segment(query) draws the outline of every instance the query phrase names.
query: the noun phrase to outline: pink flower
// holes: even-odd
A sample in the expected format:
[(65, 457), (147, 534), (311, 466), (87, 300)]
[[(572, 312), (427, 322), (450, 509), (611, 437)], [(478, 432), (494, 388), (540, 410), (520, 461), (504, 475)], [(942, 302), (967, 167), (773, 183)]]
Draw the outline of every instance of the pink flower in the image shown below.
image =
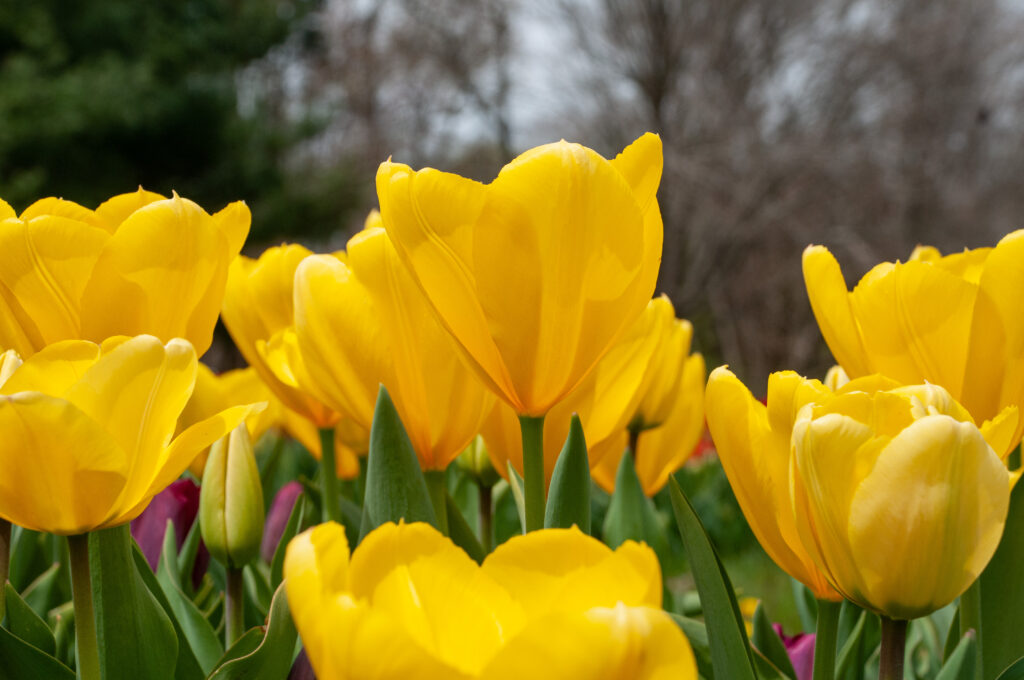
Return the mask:
[(299, 482), (293, 481), (285, 484), (276, 494), (266, 518), (260, 552), (263, 559), (267, 562), (271, 562), (298, 497), (302, 493), (303, 487)]
[[(151, 568), (155, 571), (159, 563), (167, 521), (172, 520), (175, 528), (176, 546), (180, 550), (188, 533), (197, 517), (199, 502), (199, 488), (192, 480), (182, 479), (173, 483), (153, 498), (149, 505), (131, 524), (131, 534), (138, 544)], [(204, 545), (200, 543), (192, 574), (193, 585), (197, 587), (202, 578), (209, 560), (209, 555)]]
[(774, 623), (773, 628), (781, 639), (796, 673), (796, 680), (812, 680), (815, 640), (815, 634), (800, 633), (794, 636), (786, 636), (780, 624)]

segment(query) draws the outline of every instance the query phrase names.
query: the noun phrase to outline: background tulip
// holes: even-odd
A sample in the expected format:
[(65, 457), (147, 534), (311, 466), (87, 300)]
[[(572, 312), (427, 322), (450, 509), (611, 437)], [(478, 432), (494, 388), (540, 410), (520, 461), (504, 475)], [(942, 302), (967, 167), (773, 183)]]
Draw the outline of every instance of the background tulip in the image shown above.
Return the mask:
[[(131, 533), (151, 568), (156, 571), (158, 567), (168, 521), (172, 521), (175, 529), (176, 546), (179, 552), (198, 515), (200, 488), (190, 479), (179, 479), (157, 494), (143, 512), (131, 522)], [(193, 566), (191, 576), (193, 588), (198, 588), (209, 561), (210, 555), (204, 544), (200, 541)]]
[(200, 355), (210, 346), (230, 261), (237, 255), (248, 233), (251, 214), (243, 202), (233, 203), (212, 216), (190, 200), (174, 195), (171, 199), (141, 189), (137, 192), (113, 197), (94, 211), (62, 199), (48, 198), (37, 201), (16, 218), (8, 206), (0, 212), (0, 346), (17, 350), (24, 358), (56, 341), (82, 338), (99, 342), (113, 335), (153, 334), (166, 342), (177, 336), (188, 339)]
[(190, 343), (176, 338), (165, 345), (151, 335), (132, 338), (113, 338), (100, 345), (81, 340), (56, 343), (27, 358), (0, 387), (0, 466), (6, 472), (0, 476), (0, 517), (27, 528), (61, 534), (75, 534), (126, 523), (143, 512), (150, 499), (178, 477), (197, 453), (242, 421), (253, 410), (252, 406), (234, 406), (194, 425), (172, 439), (178, 417), (190, 395), (195, 380), (197, 359)]
[[(943, 257), (933, 248), (919, 248), (909, 262), (877, 264), (849, 293), (838, 263), (825, 247), (811, 246), (804, 251), (803, 270), (809, 298), (823, 335), (837, 361), (852, 378), (874, 373), (882, 373), (904, 384), (929, 382), (941, 385), (980, 422), (996, 417), (1009, 404), (1024, 409), (1024, 316), (1020, 312), (1020, 298), (1024, 285), (1024, 229), (1005, 236), (994, 248), (981, 248)], [(1018, 443), (1024, 428), (1024, 421), (1016, 429), (1012, 444)]]
[(653, 292), (661, 253), (662, 225), (655, 194), (663, 167), (659, 137), (647, 133), (610, 161), (584, 146), (563, 142), (532, 148), (508, 164), (488, 185), (431, 169), (418, 171), (389, 161), (381, 165), (377, 175), (377, 189), (385, 228), (442, 322), (460, 344), (485, 382), (520, 415), (543, 416), (579, 383), (640, 314)]

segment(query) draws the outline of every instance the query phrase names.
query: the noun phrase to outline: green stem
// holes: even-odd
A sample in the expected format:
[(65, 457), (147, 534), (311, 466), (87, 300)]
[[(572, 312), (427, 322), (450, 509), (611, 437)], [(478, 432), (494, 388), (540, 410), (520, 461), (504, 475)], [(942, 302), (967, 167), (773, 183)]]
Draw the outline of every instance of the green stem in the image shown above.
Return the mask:
[(449, 536), (449, 530), (447, 516), (446, 494), (447, 490), (446, 473), (442, 470), (425, 470), (424, 475), (436, 517), (438, 530), (442, 532), (445, 536)]
[(546, 491), (543, 444), (543, 433), (544, 415), (539, 417), (519, 415), (521, 429), (523, 456), (526, 532), (543, 529), (546, 503)]
[(320, 432), (321, 454), (321, 470), (322, 516), (324, 521), (342, 522), (342, 515), (340, 507), (338, 481), (336, 468), (334, 438), (334, 432), (332, 428), (321, 428)]
[(640, 430), (636, 428), (630, 428), (627, 430), (628, 434), (628, 450), (631, 453), (635, 463)]
[(239, 639), (244, 631), (244, 611), (243, 572), (242, 568), (228, 567), (226, 575), (225, 610), (226, 623), (225, 628), (225, 649), (230, 648), (233, 643)]
[(881, 645), (879, 661), (879, 680), (904, 680), (904, 663), (906, 635), (908, 620), (895, 620), (881, 615)]
[(76, 657), (79, 680), (97, 680), (101, 679), (99, 655), (89, 560), (89, 534), (79, 534), (68, 537), (73, 596), (76, 637)]
[(4, 619), (5, 611), (5, 585), (9, 576), (9, 568), (12, 526), (10, 522), (5, 520), (0, 520), (0, 620)]
[[(979, 578), (960, 596), (959, 611), (961, 636), (972, 629), (977, 633), (981, 632), (981, 579)], [(977, 641), (978, 647), (974, 678), (980, 680), (983, 676), (983, 662), (984, 656), (982, 652), (983, 638), (978, 634)]]
[(841, 603), (824, 600), (818, 600), (818, 607), (812, 680), (833, 680), (836, 654), (838, 626), (841, 608)]
[(482, 483), (478, 483), (479, 497), (479, 514), (481, 546), (483, 547), (485, 554), (489, 554), (491, 550), (492, 538), (492, 522), (493, 512), (492, 487)]

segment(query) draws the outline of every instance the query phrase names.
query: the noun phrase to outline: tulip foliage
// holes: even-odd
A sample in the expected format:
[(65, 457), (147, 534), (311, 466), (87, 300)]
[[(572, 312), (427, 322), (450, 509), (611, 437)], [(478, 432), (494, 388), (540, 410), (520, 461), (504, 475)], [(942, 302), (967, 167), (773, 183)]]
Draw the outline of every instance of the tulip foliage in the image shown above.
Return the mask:
[[(139, 191), (113, 197), (94, 209), (47, 197), (18, 212), (0, 200), (0, 619), (0, 678), (223, 680), (571, 679), (838, 680), (859, 679), (992, 680), (1024, 677), (1024, 498), (1017, 489), (1024, 418), (1024, 230), (994, 246), (947, 256), (920, 246), (905, 263), (879, 263), (850, 292), (835, 258), (823, 246), (808, 246), (803, 259), (809, 302), (838, 364), (822, 381), (784, 370), (771, 374), (763, 402), (725, 365), (708, 373), (691, 325), (655, 287), (662, 248), (660, 139), (648, 132), (611, 159), (568, 141), (531, 148), (487, 183), (386, 160), (375, 177), (380, 207), (340, 251), (319, 253), (297, 244), (277, 245), (252, 258), (239, 254), (249, 230), (249, 209), (240, 201), (212, 214), (186, 198)], [(249, 368), (217, 373), (201, 362), (220, 317)]]

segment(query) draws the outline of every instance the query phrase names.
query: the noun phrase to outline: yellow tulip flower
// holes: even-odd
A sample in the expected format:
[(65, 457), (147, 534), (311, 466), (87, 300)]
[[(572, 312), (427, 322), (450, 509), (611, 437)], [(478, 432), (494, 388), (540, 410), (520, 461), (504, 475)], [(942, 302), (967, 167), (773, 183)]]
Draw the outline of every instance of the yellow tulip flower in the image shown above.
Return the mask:
[[(659, 426), (638, 432), (634, 465), (644, 493), (651, 498), (667, 483), (668, 477), (681, 467), (693, 453), (704, 431), (704, 394), (706, 371), (703, 355), (696, 353), (686, 357), (679, 371), (681, 375), (667, 419)], [(618, 435), (598, 444), (604, 451), (595, 451), (598, 462), (592, 470), (593, 479), (609, 493), (614, 492), (617, 469), (628, 443), (628, 432), (620, 431)], [(652, 369), (657, 364), (652, 361)]]
[(793, 427), (790, 485), (797, 533), (817, 566), (840, 593), (858, 605), (897, 620), (922, 617), (952, 602), (974, 582), (993, 555), (1001, 539), (1009, 505), (1010, 474), (993, 445), (1004, 451), (1017, 424), (1017, 407), (1009, 407), (978, 430), (967, 411), (940, 385), (915, 385), (874, 392), (843, 389), (800, 408)]
[[(664, 300), (660, 298), (649, 302), (647, 307), (627, 332), (607, 353), (580, 386), (553, 407), (546, 418), (543, 433), (543, 450), (545, 481), (549, 482), (560, 452), (568, 435), (572, 413), (579, 414), (588, 447), (588, 459), (592, 469), (601, 462), (601, 456), (614, 448), (600, 445), (605, 441), (618, 438), (633, 418), (643, 395), (640, 391), (655, 352), (662, 339), (662, 331), (672, 324), (672, 318), (667, 319), (663, 313)], [(524, 472), (521, 428), (514, 409), (503, 402), (498, 402), (484, 423), (481, 432), (493, 464), (501, 475), (507, 477), (507, 463), (511, 463), (521, 476)]]
[(197, 362), (195, 351), (187, 341), (174, 338), (164, 345), (155, 336), (113, 337), (99, 345), (83, 340), (60, 341), (33, 354), (18, 366), (11, 354), (5, 355), (0, 374), (7, 377), (0, 386), (0, 465), (0, 518), (33, 530), (70, 535), (123, 524), (137, 517), (155, 495), (177, 478), (198, 453), (243, 421), (254, 409), (253, 405), (233, 406), (199, 422), (172, 438), (176, 423), (194, 386)]
[(663, 229), (656, 196), (662, 168), (662, 147), (658, 136), (646, 133), (611, 161), (585, 147), (563, 141), (531, 149), (509, 163), (489, 185), (432, 169), (415, 171), (403, 164), (384, 162), (377, 173), (377, 189), (385, 229), (445, 327), (452, 333), (485, 383), (520, 415), (543, 416), (582, 381), (639, 315), (653, 294), (661, 255)]
[(509, 540), (478, 566), (460, 549), (427, 524), (385, 524), (370, 533), (351, 555), (342, 526), (329, 522), (297, 536), (287, 547), (284, 570), (286, 588), (293, 617), (318, 678), (371, 680), (408, 678), (465, 679), (533, 678), (552, 679), (697, 677), (693, 654), (686, 639), (660, 607), (662, 587), (658, 560), (648, 547), (628, 541), (615, 552), (575, 529), (542, 531)]
[(7, 203), (0, 201), (0, 346), (16, 350), (24, 358), (52, 343), (71, 338), (98, 341), (116, 335), (152, 334), (167, 342), (175, 337), (187, 338), (201, 355), (210, 346), (230, 261), (237, 255), (249, 231), (250, 212), (243, 202), (234, 203), (211, 216), (193, 202), (175, 195), (171, 199), (140, 189), (135, 193), (115, 196), (93, 211), (66, 200), (48, 198), (35, 202), (18, 217)]
[(243, 356), (269, 388), (287, 408), (310, 420), (318, 428), (334, 427), (340, 419), (339, 414), (305, 391), (300, 384), (305, 375), (305, 369), (294, 347), (293, 306), (293, 288), (295, 271), (301, 261), (312, 253), (301, 245), (283, 245), (265, 250), (256, 261), (240, 255), (231, 264), (221, 312), (224, 323)]
[[(1020, 312), (1020, 298), (1024, 285), (1024, 229), (1005, 236), (994, 248), (981, 248), (943, 257), (933, 248), (918, 248), (907, 263), (881, 263), (868, 272), (849, 293), (838, 263), (825, 247), (809, 246), (803, 254), (803, 272), (811, 304), (824, 337), (837, 361), (852, 378), (880, 372), (904, 384), (927, 382), (941, 385), (980, 422), (996, 417), (1008, 404), (1024, 409), (1024, 316)], [(1024, 421), (1016, 429), (1014, 441), (1019, 441), (1024, 428)]]
[(424, 470), (444, 470), (478, 433), (482, 421), (495, 400), (459, 355), (458, 347), (431, 312), (427, 302), (403, 266), (385, 231), (372, 225), (349, 240), (346, 256), (322, 255), (307, 257), (296, 269), (294, 298), (296, 343), (311, 391), (333, 409), (350, 417), (360, 426), (370, 429), (380, 383), (388, 389)]

